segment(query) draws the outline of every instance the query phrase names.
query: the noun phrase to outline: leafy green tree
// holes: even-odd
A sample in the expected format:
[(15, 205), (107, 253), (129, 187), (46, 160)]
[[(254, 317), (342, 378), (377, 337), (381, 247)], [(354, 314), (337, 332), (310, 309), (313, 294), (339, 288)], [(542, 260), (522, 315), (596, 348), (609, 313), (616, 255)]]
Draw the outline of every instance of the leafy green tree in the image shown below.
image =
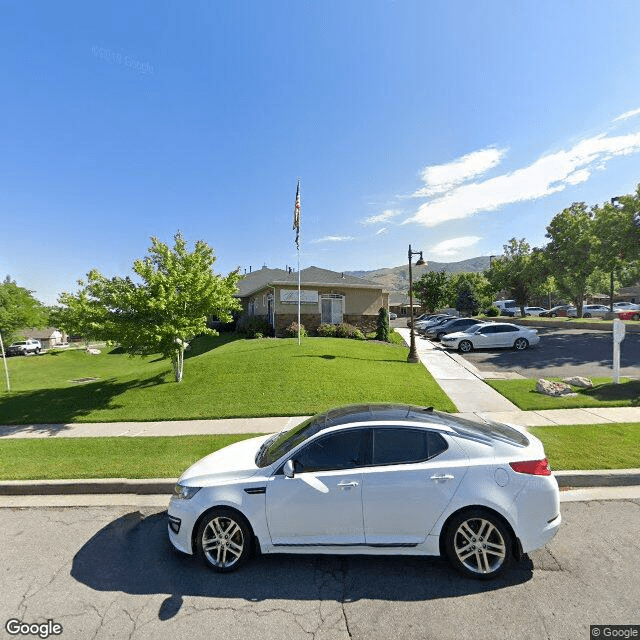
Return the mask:
[(377, 323), (376, 339), (385, 342), (389, 342), (389, 335), (390, 331), (389, 326), (389, 315), (387, 310), (385, 307), (381, 307), (378, 314)]
[(232, 311), (241, 307), (233, 296), (239, 276), (236, 270), (225, 277), (213, 274), (212, 268), (215, 258), (212, 249), (203, 241), (197, 241), (194, 250), (189, 252), (182, 234), (176, 233), (173, 248), (153, 237), (146, 257), (133, 262), (133, 271), (137, 277), (136, 283), (129, 277), (107, 278), (95, 269), (88, 273), (86, 283), (79, 280), (80, 290), (75, 294), (63, 293), (58, 300), (65, 310), (59, 315), (64, 323), (63, 328), (70, 332), (88, 333), (95, 338), (117, 343), (129, 355), (147, 355), (158, 353), (171, 360), (176, 382), (181, 382), (183, 375), (184, 352), (192, 338), (200, 334), (217, 335), (216, 331), (207, 326), (207, 318), (213, 315), (223, 321), (230, 321)]
[(554, 276), (560, 291), (570, 299), (576, 306), (578, 317), (582, 317), (582, 309), (585, 295), (588, 289), (588, 280), (598, 265), (599, 256), (595, 248), (598, 243), (595, 233), (595, 226), (593, 220), (593, 213), (584, 202), (574, 203), (553, 218), (547, 228), (546, 236), (550, 241), (545, 249), (545, 254), (550, 271)]
[(413, 283), (413, 291), (414, 295), (427, 310), (432, 312), (447, 305), (449, 301), (448, 275), (443, 271), (426, 271), (418, 280)]
[(493, 260), (489, 269), (486, 273), (489, 281), (496, 290), (506, 289), (510, 291), (513, 298), (520, 308), (521, 316), (525, 315), (524, 309), (529, 303), (532, 297), (540, 294), (546, 278), (544, 263), (540, 250), (531, 248), (524, 238), (519, 240), (512, 238), (504, 247), (503, 255)]
[(19, 335), (19, 330), (27, 328), (40, 328), (44, 326), (47, 319), (44, 306), (32, 296), (32, 292), (25, 288), (19, 286), (8, 275), (0, 285), (0, 332), (6, 345), (11, 344)]
[(447, 301), (447, 305), (457, 308), (457, 302), (461, 288), (468, 286), (473, 294), (474, 299), (481, 308), (488, 308), (494, 299), (496, 291), (484, 274), (485, 273), (467, 272), (452, 273), (449, 277), (449, 291)]

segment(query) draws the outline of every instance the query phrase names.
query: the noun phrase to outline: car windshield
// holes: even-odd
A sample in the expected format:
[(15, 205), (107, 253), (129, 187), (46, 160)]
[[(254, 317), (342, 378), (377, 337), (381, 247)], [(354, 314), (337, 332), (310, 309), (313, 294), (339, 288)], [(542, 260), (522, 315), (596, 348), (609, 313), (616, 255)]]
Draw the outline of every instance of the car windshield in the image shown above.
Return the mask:
[(474, 324), (464, 330), (464, 333), (473, 334), (474, 334), (483, 326), (485, 325), (481, 324)]

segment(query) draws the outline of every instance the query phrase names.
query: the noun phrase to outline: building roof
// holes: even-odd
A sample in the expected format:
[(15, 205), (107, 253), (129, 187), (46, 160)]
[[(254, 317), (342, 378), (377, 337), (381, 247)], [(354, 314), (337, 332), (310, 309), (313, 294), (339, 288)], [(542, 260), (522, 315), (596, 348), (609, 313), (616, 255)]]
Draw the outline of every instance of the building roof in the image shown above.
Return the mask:
[[(238, 283), (238, 290), (237, 297), (246, 297), (268, 286), (297, 285), (298, 281), (298, 272), (264, 267), (244, 275)], [(333, 286), (350, 287), (383, 290), (382, 285), (355, 276), (311, 266), (300, 271), (300, 283), (307, 286)]]
[(48, 327), (41, 329), (23, 329), (14, 333), (24, 336), (27, 340), (28, 338), (37, 339), (49, 339), (53, 337), (61, 337), (62, 333), (57, 329), (53, 327)]

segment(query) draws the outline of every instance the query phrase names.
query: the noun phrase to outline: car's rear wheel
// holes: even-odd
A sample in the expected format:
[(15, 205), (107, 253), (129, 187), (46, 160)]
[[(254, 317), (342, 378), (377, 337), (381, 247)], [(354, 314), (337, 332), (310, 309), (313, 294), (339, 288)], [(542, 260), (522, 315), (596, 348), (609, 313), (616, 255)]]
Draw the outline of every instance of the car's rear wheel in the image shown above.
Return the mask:
[(467, 353), (473, 350), (473, 344), (468, 340), (463, 340), (459, 343), (458, 348), (460, 352)]
[(528, 341), (524, 338), (519, 338), (515, 340), (514, 345), (514, 349), (519, 350), (525, 350), (529, 345)]
[(210, 511), (202, 520), (198, 527), (196, 539), (196, 547), (199, 556), (209, 567), (218, 572), (230, 572), (239, 568), (246, 560), (250, 552), (252, 536), (250, 527), (243, 516), (231, 509), (221, 507)]
[(583, 313), (583, 318), (591, 318), (591, 314), (589, 313), (585, 313), (584, 315)]
[(454, 516), (447, 529), (445, 541), (445, 550), (450, 561), (455, 568), (464, 575), (478, 579), (491, 579), (503, 572), (510, 563), (512, 556), (512, 541), (510, 532), (504, 523), (493, 514), (483, 509), (473, 509)]
[(35, 351), (35, 353), (36, 355), (40, 353), (41, 351), (41, 349), (40, 348), (36, 348)]

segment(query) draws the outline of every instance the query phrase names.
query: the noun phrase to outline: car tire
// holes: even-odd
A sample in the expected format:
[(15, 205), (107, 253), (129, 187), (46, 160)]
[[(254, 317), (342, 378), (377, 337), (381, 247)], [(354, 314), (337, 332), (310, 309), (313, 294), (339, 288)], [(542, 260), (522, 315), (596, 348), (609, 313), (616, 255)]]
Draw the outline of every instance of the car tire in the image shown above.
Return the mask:
[(463, 353), (468, 353), (472, 351), (473, 349), (473, 344), (468, 340), (463, 340), (459, 343), (458, 348), (458, 350)]
[(435, 339), (436, 341), (440, 341), (441, 339), (445, 334), (444, 332), (441, 332), (436, 334)]
[(552, 313), (548, 315), (550, 316), (548, 317), (553, 317), (551, 318), (557, 317), (557, 313)]
[(528, 341), (524, 338), (520, 338), (516, 339), (513, 346), (515, 350), (526, 350), (529, 345)]
[(237, 570), (248, 558), (252, 544), (252, 533), (249, 524), (241, 514), (231, 509), (221, 507), (210, 510), (201, 520), (197, 529), (196, 538), (196, 548), (198, 556), (205, 564), (216, 572), (225, 573)]
[(585, 313), (584, 315), (583, 313), (583, 318), (591, 318), (591, 314), (589, 313)]
[(484, 580), (492, 579), (503, 573), (511, 562), (513, 542), (511, 534), (508, 528), (498, 516), (484, 509), (478, 508), (467, 510), (455, 515), (449, 524), (445, 533), (444, 547), (449, 561), (457, 571), (468, 577)]
[(40, 348), (36, 348), (35, 350), (35, 354), (38, 355), (41, 351), (41, 349)]

